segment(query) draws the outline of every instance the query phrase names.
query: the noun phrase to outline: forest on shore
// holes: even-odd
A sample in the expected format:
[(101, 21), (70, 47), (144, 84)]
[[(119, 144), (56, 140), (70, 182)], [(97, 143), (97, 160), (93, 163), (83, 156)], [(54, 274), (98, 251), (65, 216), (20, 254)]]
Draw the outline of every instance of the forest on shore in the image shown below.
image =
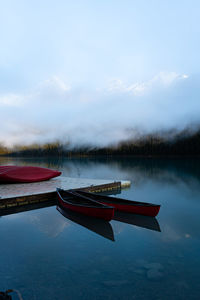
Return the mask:
[(136, 140), (134, 139), (121, 142), (116, 145), (112, 145), (107, 147), (103, 147), (101, 148), (88, 146), (72, 147), (70, 143), (64, 144), (60, 142), (42, 144), (34, 144), (26, 146), (22, 145), (18, 145), (12, 148), (8, 148), (0, 144), (0, 156), (35, 156), (39, 157), (46, 156), (64, 156), (68, 157), (77, 156), (91, 156), (104, 155), (109, 156), (122, 155), (145, 156), (200, 156), (200, 129), (194, 133), (191, 133), (187, 131), (182, 131), (170, 138), (165, 135), (163, 136), (154, 134), (141, 137)]

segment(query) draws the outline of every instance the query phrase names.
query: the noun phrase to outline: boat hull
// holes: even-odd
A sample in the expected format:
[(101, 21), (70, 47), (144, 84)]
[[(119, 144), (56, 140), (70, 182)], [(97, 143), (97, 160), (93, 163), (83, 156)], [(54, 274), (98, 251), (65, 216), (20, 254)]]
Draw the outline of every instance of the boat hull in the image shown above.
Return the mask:
[(74, 196), (76, 197), (71, 196), (71, 201), (73, 198), (73, 203), (70, 203), (70, 194), (68, 197), (69, 201), (64, 200), (60, 193), (59, 193), (57, 189), (58, 201), (59, 205), (63, 207), (62, 208), (82, 214), (92, 217), (99, 218), (104, 220), (109, 221), (113, 218), (114, 214), (114, 208), (109, 206), (106, 206), (100, 203), (99, 202), (99, 207), (95, 207), (94, 205), (94, 201), (93, 200), (87, 199), (88, 202), (90, 200), (90, 204), (89, 206), (85, 206), (83, 200), (83, 203), (77, 204), (75, 200), (78, 199), (79, 201), (81, 197), (78, 197), (78, 195)]
[(61, 172), (45, 168), (30, 166), (0, 166), (0, 183), (25, 183), (43, 181), (56, 177), (61, 175)]
[(82, 191), (75, 191), (81, 195), (86, 195), (92, 199), (106, 205), (114, 207), (115, 209), (116, 210), (129, 213), (139, 214), (147, 216), (155, 217), (159, 212), (160, 208), (160, 205), (153, 204), (149, 203), (132, 201), (124, 199), (95, 194)]

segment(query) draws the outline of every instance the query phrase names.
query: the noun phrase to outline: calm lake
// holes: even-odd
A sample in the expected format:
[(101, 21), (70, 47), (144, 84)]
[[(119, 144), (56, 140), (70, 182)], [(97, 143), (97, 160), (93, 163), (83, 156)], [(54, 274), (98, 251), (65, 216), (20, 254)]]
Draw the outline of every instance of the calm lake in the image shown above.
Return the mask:
[(134, 200), (161, 204), (161, 209), (156, 219), (134, 216), (128, 220), (120, 216), (108, 224), (93, 223), (84, 219), (73, 220), (63, 215), (53, 206), (6, 216), (0, 217), (0, 291), (12, 288), (19, 290), (24, 300), (55, 300), (68, 299), (95, 300), (162, 299), (200, 299), (200, 161), (191, 159), (153, 159), (149, 158), (81, 159), (14, 159), (0, 158), (0, 165), (11, 164), (41, 166), (61, 170), (65, 176), (85, 178), (131, 180), (132, 184), (129, 189), (124, 190), (116, 196)]

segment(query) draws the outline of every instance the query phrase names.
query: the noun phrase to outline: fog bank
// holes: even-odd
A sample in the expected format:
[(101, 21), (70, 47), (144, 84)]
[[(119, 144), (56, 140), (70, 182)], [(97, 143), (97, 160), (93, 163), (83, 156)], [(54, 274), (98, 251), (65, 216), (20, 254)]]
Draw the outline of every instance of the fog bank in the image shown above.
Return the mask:
[(199, 124), (200, 108), (200, 103), (199, 99), (200, 95), (199, 76), (189, 76), (185, 74), (178, 74), (175, 72), (162, 72), (145, 82), (124, 82), (119, 79), (113, 79), (106, 84), (104, 88), (94, 90), (90, 90), (81, 88), (74, 88), (60, 78), (55, 76), (32, 89), (23, 93), (15, 93), (0, 94), (1, 129), (0, 134), (0, 142), (6, 146), (12, 146), (18, 144), (44, 143), (58, 141), (65, 143), (69, 142), (73, 147), (87, 145), (102, 147), (132, 138), (156, 132), (162, 132), (174, 129), (180, 131), (189, 126), (195, 130), (196, 126)]

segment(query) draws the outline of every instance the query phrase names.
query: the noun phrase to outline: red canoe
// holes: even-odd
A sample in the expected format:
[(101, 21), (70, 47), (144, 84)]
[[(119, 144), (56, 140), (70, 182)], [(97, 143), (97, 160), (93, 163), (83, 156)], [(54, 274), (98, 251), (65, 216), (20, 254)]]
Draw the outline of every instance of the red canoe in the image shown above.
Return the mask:
[(57, 192), (59, 204), (64, 208), (89, 216), (90, 216), (102, 219), (109, 221), (113, 218), (114, 214), (114, 207), (109, 206), (96, 202), (98, 201), (90, 200), (88, 197), (79, 195), (74, 192), (72, 193), (59, 188), (57, 188)]
[(112, 197), (108, 196), (85, 192), (84, 191), (76, 190), (76, 194), (77, 193), (82, 196), (86, 196), (93, 200), (94, 200), (107, 205), (110, 205), (116, 209), (116, 210), (121, 211), (149, 216), (155, 217), (158, 213), (160, 209), (160, 205), (153, 204), (149, 203), (132, 201), (124, 199)]
[(51, 178), (59, 176), (62, 173), (57, 171), (46, 168), (37, 167), (29, 166), (0, 166), (0, 183), (22, 183), (35, 182), (47, 180)]

